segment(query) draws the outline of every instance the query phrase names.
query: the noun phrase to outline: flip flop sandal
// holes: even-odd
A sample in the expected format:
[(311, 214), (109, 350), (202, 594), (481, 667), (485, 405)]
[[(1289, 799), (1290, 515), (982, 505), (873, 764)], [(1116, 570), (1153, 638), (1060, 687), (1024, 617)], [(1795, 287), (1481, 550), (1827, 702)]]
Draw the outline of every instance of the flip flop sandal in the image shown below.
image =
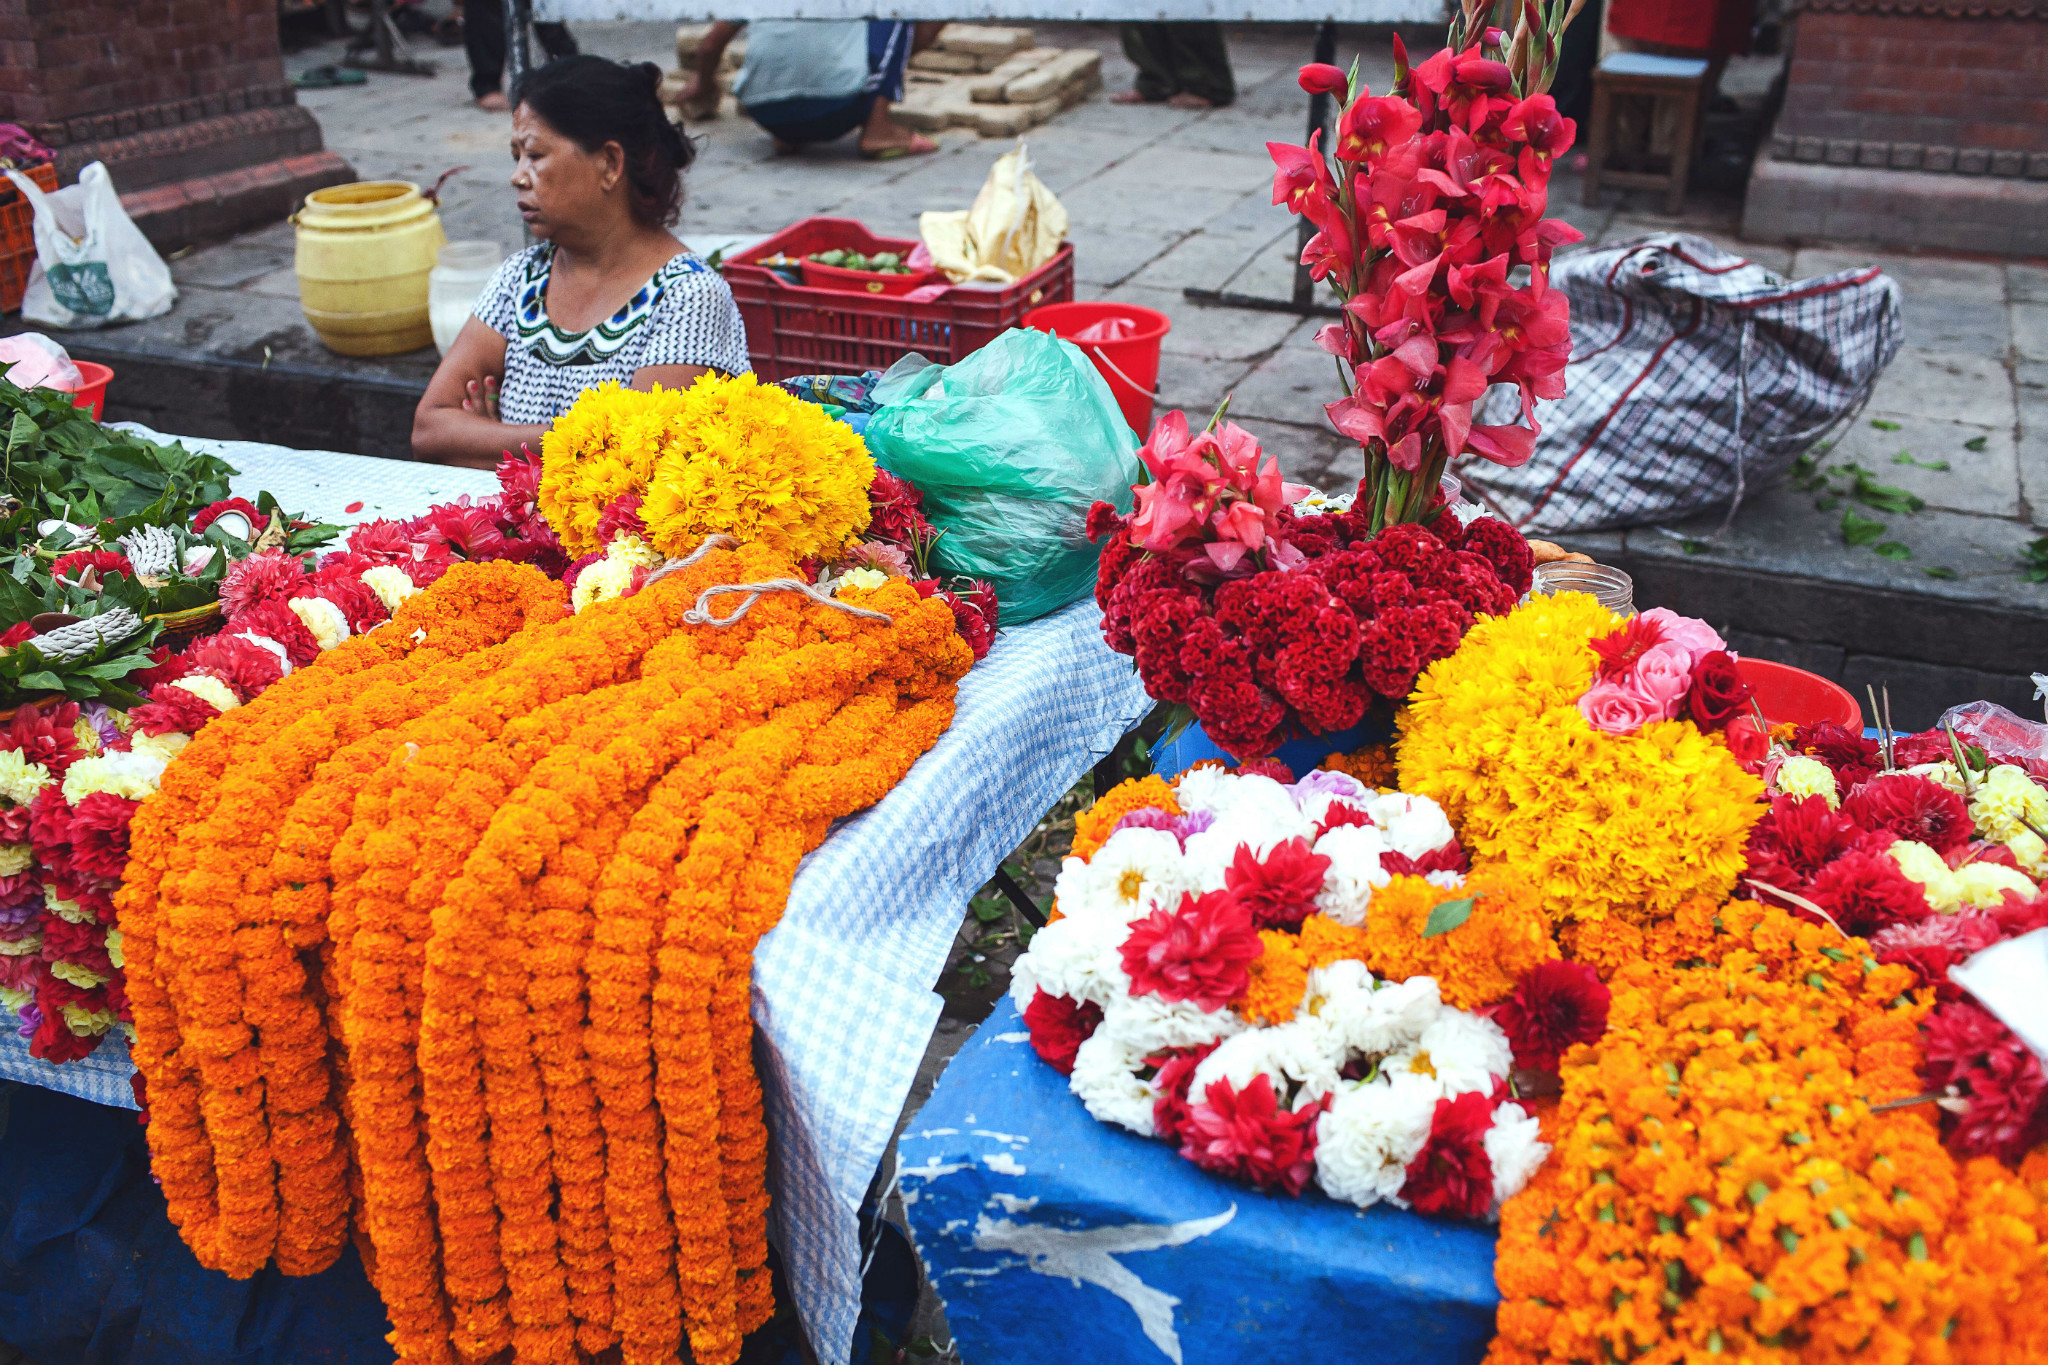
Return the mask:
[(328, 64), (310, 68), (293, 76), (292, 83), (295, 88), (312, 90), (366, 85), (367, 77), (363, 71)]
[(892, 161), (914, 155), (926, 155), (939, 151), (939, 144), (916, 134), (913, 144), (893, 146), (875, 149), (860, 149), (860, 155), (863, 159), (880, 162)]

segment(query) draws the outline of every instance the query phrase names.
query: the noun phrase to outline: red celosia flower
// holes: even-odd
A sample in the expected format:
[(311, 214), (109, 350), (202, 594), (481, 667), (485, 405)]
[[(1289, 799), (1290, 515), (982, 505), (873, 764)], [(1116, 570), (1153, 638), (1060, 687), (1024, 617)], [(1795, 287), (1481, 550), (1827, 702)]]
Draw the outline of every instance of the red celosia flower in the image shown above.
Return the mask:
[(251, 699), (284, 676), (284, 661), (277, 654), (234, 633), (221, 632), (198, 641), (187, 650), (186, 659), (192, 671), (207, 674), (227, 684), (243, 702)]
[(79, 706), (76, 702), (50, 703), (46, 709), (34, 703), (23, 703), (5, 730), (0, 730), (0, 749), (18, 749), (26, 762), (43, 764), (54, 777), (61, 778), (81, 753), (73, 727), (79, 716)]
[(1254, 929), (1297, 930), (1304, 919), (1316, 910), (1315, 901), (1332, 860), (1313, 851), (1308, 839), (1298, 837), (1279, 843), (1261, 860), (1249, 846), (1240, 846), (1226, 874), (1227, 892), (1250, 912)]
[(1237, 770), (1240, 775), (1251, 776), (1263, 776), (1283, 784), (1290, 784), (1295, 781), (1295, 775), (1290, 767), (1276, 758), (1266, 757), (1251, 760), (1241, 765)]
[(1927, 1075), (1933, 1087), (1955, 1086), (1970, 1102), (1965, 1113), (1944, 1120), (1945, 1142), (1960, 1156), (1992, 1155), (2011, 1163), (2026, 1153), (2040, 1133), (2044, 1095), (2048, 1095), (2048, 1081), (2037, 1058), (1999, 1019), (1967, 998), (1940, 1006), (1923, 1024)]
[(1872, 777), (1854, 789), (1842, 800), (1841, 813), (1865, 831), (1887, 830), (1901, 839), (1922, 842), (1945, 854), (1969, 841), (1976, 832), (1962, 797), (1922, 775), (1896, 774)]
[(1865, 737), (1860, 731), (1832, 722), (1802, 726), (1795, 730), (1791, 746), (1796, 752), (1813, 756), (1828, 766), (1836, 777), (1839, 791), (1847, 791), (1868, 780), (1880, 770), (1880, 753), (1876, 740)]
[(254, 504), (243, 498), (234, 497), (213, 503), (195, 513), (190, 527), (194, 534), (201, 534), (223, 514), (232, 511), (241, 513), (246, 517), (251, 530), (252, 539), (268, 525), (268, 519)]
[(1215, 1080), (1176, 1122), (1181, 1155), (1207, 1171), (1298, 1196), (1313, 1174), (1317, 1120), (1327, 1100), (1291, 1112), (1281, 1106), (1268, 1076), (1263, 1072), (1254, 1076), (1240, 1092), (1226, 1079)]
[(129, 824), (139, 804), (104, 791), (86, 795), (73, 809), (70, 825), (73, 864), (80, 872), (117, 882), (125, 870), (129, 856)]
[(1153, 1116), (1156, 1136), (1169, 1142), (1179, 1142), (1192, 1107), (1188, 1092), (1196, 1068), (1220, 1044), (1213, 1042), (1194, 1047), (1173, 1049), (1148, 1057), (1148, 1064), (1155, 1069), (1154, 1085), (1158, 1093), (1154, 1103)]
[(195, 733), (212, 719), (221, 714), (218, 709), (189, 690), (165, 684), (152, 689), (149, 701), (131, 710), (130, 718), (145, 735), (154, 735), (173, 732)]
[(93, 570), (100, 579), (116, 573), (133, 579), (136, 571), (126, 556), (118, 552), (100, 549), (71, 552), (60, 557), (52, 563), (50, 571), (53, 578), (77, 582), (86, 570)]
[(1473, 1218), (1484, 1217), (1492, 1201), (1493, 1171), (1483, 1141), (1493, 1122), (1493, 1103), (1487, 1094), (1471, 1090), (1454, 1098), (1437, 1100), (1430, 1137), (1409, 1166), (1400, 1194), (1418, 1213)]
[(1691, 687), (1686, 698), (1686, 710), (1698, 727), (1709, 732), (1720, 731), (1749, 708), (1754, 692), (1742, 678), (1733, 655), (1725, 651), (1717, 650), (1708, 652), (1694, 661)]
[(1579, 962), (1549, 961), (1538, 965), (1523, 976), (1512, 995), (1494, 1013), (1493, 1019), (1509, 1037), (1517, 1066), (1545, 1072), (1557, 1071), (1562, 1053), (1574, 1044), (1596, 1042), (1605, 1032), (1611, 993), (1590, 966)]
[(1632, 617), (1618, 630), (1589, 642), (1599, 659), (1599, 679), (1612, 679), (1627, 675), (1638, 659), (1665, 639), (1663, 628), (1658, 622), (1643, 616)]
[(1100, 1007), (1090, 1002), (1078, 1002), (1066, 996), (1053, 996), (1039, 989), (1023, 1013), (1033, 1049), (1046, 1062), (1063, 1075), (1071, 1075), (1078, 1049), (1094, 1032), (1103, 1017)]
[(1191, 1000), (1204, 1010), (1219, 1010), (1244, 990), (1249, 981), (1248, 963), (1264, 952), (1248, 911), (1227, 892), (1213, 892), (1200, 896), (1186, 893), (1176, 910), (1158, 910), (1133, 924), (1121, 948), (1122, 965), (1130, 978), (1132, 995), (1157, 994), (1167, 1001)]
[(281, 603), (296, 595), (307, 577), (304, 562), (277, 549), (268, 549), (230, 564), (223, 576), (219, 596), (224, 612), (231, 618), (241, 615), (261, 602), (270, 601)]
[(1894, 859), (1884, 852), (1858, 849), (1847, 852), (1818, 869), (1802, 894), (1826, 911), (1845, 932), (1856, 937), (1866, 937), (1893, 924), (1923, 918), (1931, 914), (1922, 886), (1905, 876)]
[[(285, 648), (287, 658), (295, 668), (306, 666), (318, 658), (320, 652), (316, 639), (296, 614), (281, 600), (266, 600), (234, 615), (226, 626), (226, 634), (250, 633), (272, 640)], [(190, 671), (189, 662), (184, 671)]]

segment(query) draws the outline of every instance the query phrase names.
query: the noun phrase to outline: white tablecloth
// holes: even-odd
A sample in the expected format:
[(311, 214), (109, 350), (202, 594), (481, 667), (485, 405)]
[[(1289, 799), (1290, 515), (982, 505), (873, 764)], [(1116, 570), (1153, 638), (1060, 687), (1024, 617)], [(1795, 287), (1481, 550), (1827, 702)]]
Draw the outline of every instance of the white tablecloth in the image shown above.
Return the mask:
[[(882, 803), (842, 825), (800, 868), (783, 919), (760, 945), (754, 965), (753, 1006), (772, 1143), (770, 1181), (777, 1244), (812, 1344), (826, 1365), (846, 1361), (859, 1308), (861, 1257), (857, 1215), (915, 1077), (943, 1003), (933, 991), (969, 899), (1050, 806), (1150, 708), (1131, 663), (1102, 645), (1096, 606), (1086, 600), (1046, 618), (1000, 632), (990, 655), (961, 682), (955, 723)], [(415, 514), (437, 500), (497, 491), (491, 473), (255, 444), (186, 439), (186, 445), (213, 451), (237, 466), (236, 495), (271, 491), (286, 509), (340, 522)], [(35, 1060), (11, 1033), (0, 1039), (0, 1076), (107, 1104), (133, 1107), (126, 1049), (112, 1039), (87, 1060), (55, 1067)]]

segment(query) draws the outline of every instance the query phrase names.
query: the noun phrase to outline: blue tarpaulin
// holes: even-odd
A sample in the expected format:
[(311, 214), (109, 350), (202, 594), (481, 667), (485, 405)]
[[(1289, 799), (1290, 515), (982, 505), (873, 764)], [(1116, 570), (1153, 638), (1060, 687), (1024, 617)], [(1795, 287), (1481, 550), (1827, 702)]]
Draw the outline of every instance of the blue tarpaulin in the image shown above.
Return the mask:
[(911, 1230), (965, 1361), (980, 1365), (1069, 1360), (1214, 1365), (1281, 1359), (1371, 1360), (1376, 1365), (1457, 1365), (1482, 1359), (1494, 1330), (1493, 1228), (1428, 1219), (1385, 1206), (1362, 1211), (1308, 1190), (1300, 1199), (1271, 1196), (1210, 1176), (1159, 1143), (1095, 1121), (1059, 1074), (1036, 1057), (1014, 1005), (1006, 1000), (963, 1049), (900, 1141), (898, 1174)]

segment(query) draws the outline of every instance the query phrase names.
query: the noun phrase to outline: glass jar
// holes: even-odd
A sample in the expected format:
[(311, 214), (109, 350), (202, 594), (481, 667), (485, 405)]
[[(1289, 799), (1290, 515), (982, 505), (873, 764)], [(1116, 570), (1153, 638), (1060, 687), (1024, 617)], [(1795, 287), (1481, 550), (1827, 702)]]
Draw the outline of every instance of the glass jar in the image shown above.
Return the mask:
[(473, 239), (449, 242), (440, 248), (437, 262), (428, 275), (428, 311), (434, 343), (441, 354), (445, 356), (504, 256), (496, 241)]
[(1545, 596), (1568, 592), (1583, 592), (1593, 595), (1601, 605), (1623, 616), (1636, 615), (1631, 577), (1619, 569), (1601, 564), (1572, 561), (1559, 561), (1536, 566), (1530, 596)]

